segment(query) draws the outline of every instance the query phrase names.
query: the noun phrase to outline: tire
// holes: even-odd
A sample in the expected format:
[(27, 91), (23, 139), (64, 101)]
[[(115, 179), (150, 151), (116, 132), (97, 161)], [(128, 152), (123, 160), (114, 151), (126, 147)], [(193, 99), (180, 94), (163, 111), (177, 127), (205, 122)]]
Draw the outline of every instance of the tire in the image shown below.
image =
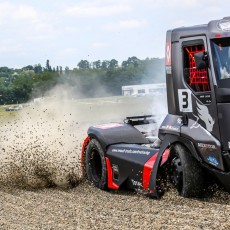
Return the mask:
[(86, 175), (90, 183), (99, 188), (103, 190), (107, 189), (107, 171), (104, 153), (100, 144), (96, 139), (91, 139), (86, 149), (85, 158), (85, 165)]
[(180, 144), (176, 144), (172, 149), (172, 154), (170, 158), (170, 178), (173, 184), (176, 188), (179, 194), (180, 195), (184, 197), (198, 197), (202, 196), (204, 188), (204, 174), (202, 169), (199, 163), (191, 154), (189, 150), (182, 145)]

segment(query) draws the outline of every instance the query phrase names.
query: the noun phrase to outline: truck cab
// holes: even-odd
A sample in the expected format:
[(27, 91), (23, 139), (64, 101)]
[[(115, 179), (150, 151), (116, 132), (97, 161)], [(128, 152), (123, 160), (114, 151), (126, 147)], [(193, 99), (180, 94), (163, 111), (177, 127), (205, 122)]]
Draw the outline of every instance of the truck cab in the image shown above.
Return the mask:
[(207, 169), (215, 175), (223, 183), (226, 188), (230, 189), (230, 121), (229, 117), (230, 113), (230, 16), (219, 20), (214, 20), (205, 25), (178, 28), (167, 31), (166, 40), (166, 73), (168, 110), (168, 114), (163, 122), (159, 131), (159, 136), (162, 142), (167, 135), (177, 135), (184, 140), (192, 155)]
[(82, 161), (83, 171), (91, 184), (101, 189), (118, 189), (125, 186), (131, 189), (145, 190), (150, 196), (160, 197), (162, 191), (159, 178), (163, 177), (168, 173), (170, 179), (180, 195), (187, 197), (200, 196), (204, 191), (206, 175), (211, 175), (219, 180), (226, 189), (230, 192), (230, 121), (229, 117), (230, 111), (230, 17), (212, 21), (205, 25), (177, 28), (166, 32), (166, 53), (165, 57), (167, 98), (168, 102), (168, 113), (159, 128), (157, 143), (152, 144), (149, 138), (134, 127), (138, 124), (149, 124), (152, 120), (152, 116), (147, 115), (143, 116), (129, 117), (122, 123), (114, 123), (90, 127), (82, 149)]

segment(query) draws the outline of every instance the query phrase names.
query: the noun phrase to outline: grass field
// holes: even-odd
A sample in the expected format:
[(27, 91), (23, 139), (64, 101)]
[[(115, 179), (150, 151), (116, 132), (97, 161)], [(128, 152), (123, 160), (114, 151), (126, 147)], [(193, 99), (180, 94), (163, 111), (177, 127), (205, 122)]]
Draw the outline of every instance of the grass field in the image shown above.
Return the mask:
[(3, 122), (7, 120), (7, 121), (9, 120), (16, 115), (17, 111), (7, 112), (5, 109), (9, 106), (0, 106), (0, 121)]
[(67, 100), (55, 101), (55, 99), (50, 100), (41, 102), (41, 104), (33, 104), (35, 103), (26, 104), (26, 108), (22, 110), (18, 111), (5, 111), (6, 108), (12, 106), (18, 106), (16, 105), (8, 105), (0, 106), (0, 118), (2, 121), (14, 118), (18, 114), (23, 114), (32, 112), (37, 109), (43, 109), (52, 110), (57, 113), (66, 113), (70, 112), (77, 116), (78, 121), (84, 121), (90, 123), (96, 121), (96, 122), (121, 121), (127, 116), (134, 116), (141, 115), (156, 114), (161, 115), (166, 113), (166, 100), (165, 96), (153, 96), (131, 97), (115, 96), (113, 97), (95, 98), (87, 99), (71, 100)]

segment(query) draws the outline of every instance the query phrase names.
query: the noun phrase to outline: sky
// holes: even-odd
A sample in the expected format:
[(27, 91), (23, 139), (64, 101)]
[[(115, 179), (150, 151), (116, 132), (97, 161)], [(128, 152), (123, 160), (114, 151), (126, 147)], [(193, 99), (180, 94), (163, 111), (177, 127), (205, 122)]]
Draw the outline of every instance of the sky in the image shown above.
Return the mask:
[(230, 5), (229, 0), (128, 0), (49, 0), (45, 1), (35, 0), (14, 0), (8, 1), (0, 0), (0, 66), (6, 66), (10, 68), (21, 68), (25, 66), (39, 64), (45, 66), (47, 58), (49, 60), (52, 67), (61, 66), (63, 67), (76, 68), (80, 60), (87, 60), (91, 62), (98, 60), (109, 60), (114, 59), (118, 60), (119, 64), (130, 57), (135, 56), (140, 59), (151, 58), (163, 58), (165, 54), (165, 35), (167, 30), (183, 26), (189, 26), (208, 23), (211, 20), (220, 19), (230, 15), (229, 9)]

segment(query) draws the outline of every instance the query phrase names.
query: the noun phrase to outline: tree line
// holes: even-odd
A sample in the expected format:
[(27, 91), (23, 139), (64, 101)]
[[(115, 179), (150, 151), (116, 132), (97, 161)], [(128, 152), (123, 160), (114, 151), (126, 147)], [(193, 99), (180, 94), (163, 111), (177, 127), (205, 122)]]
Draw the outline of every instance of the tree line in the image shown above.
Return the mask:
[(141, 60), (136, 57), (130, 57), (119, 65), (116, 59), (106, 60), (99, 60), (92, 62), (86, 60), (82, 60), (78, 63), (76, 68), (71, 69), (68, 67), (63, 68), (60, 66), (52, 67), (48, 59), (44, 67), (40, 64), (26, 66), (20, 69), (15, 69), (7, 67), (0, 67), (0, 105), (9, 104), (24, 103), (34, 98), (40, 97), (44, 97), (48, 91), (57, 85), (64, 85), (70, 88), (74, 98), (101, 97), (106, 96), (121, 95), (121, 87), (125, 85), (146, 84), (164, 82), (164, 59), (156, 58), (148, 58)]

